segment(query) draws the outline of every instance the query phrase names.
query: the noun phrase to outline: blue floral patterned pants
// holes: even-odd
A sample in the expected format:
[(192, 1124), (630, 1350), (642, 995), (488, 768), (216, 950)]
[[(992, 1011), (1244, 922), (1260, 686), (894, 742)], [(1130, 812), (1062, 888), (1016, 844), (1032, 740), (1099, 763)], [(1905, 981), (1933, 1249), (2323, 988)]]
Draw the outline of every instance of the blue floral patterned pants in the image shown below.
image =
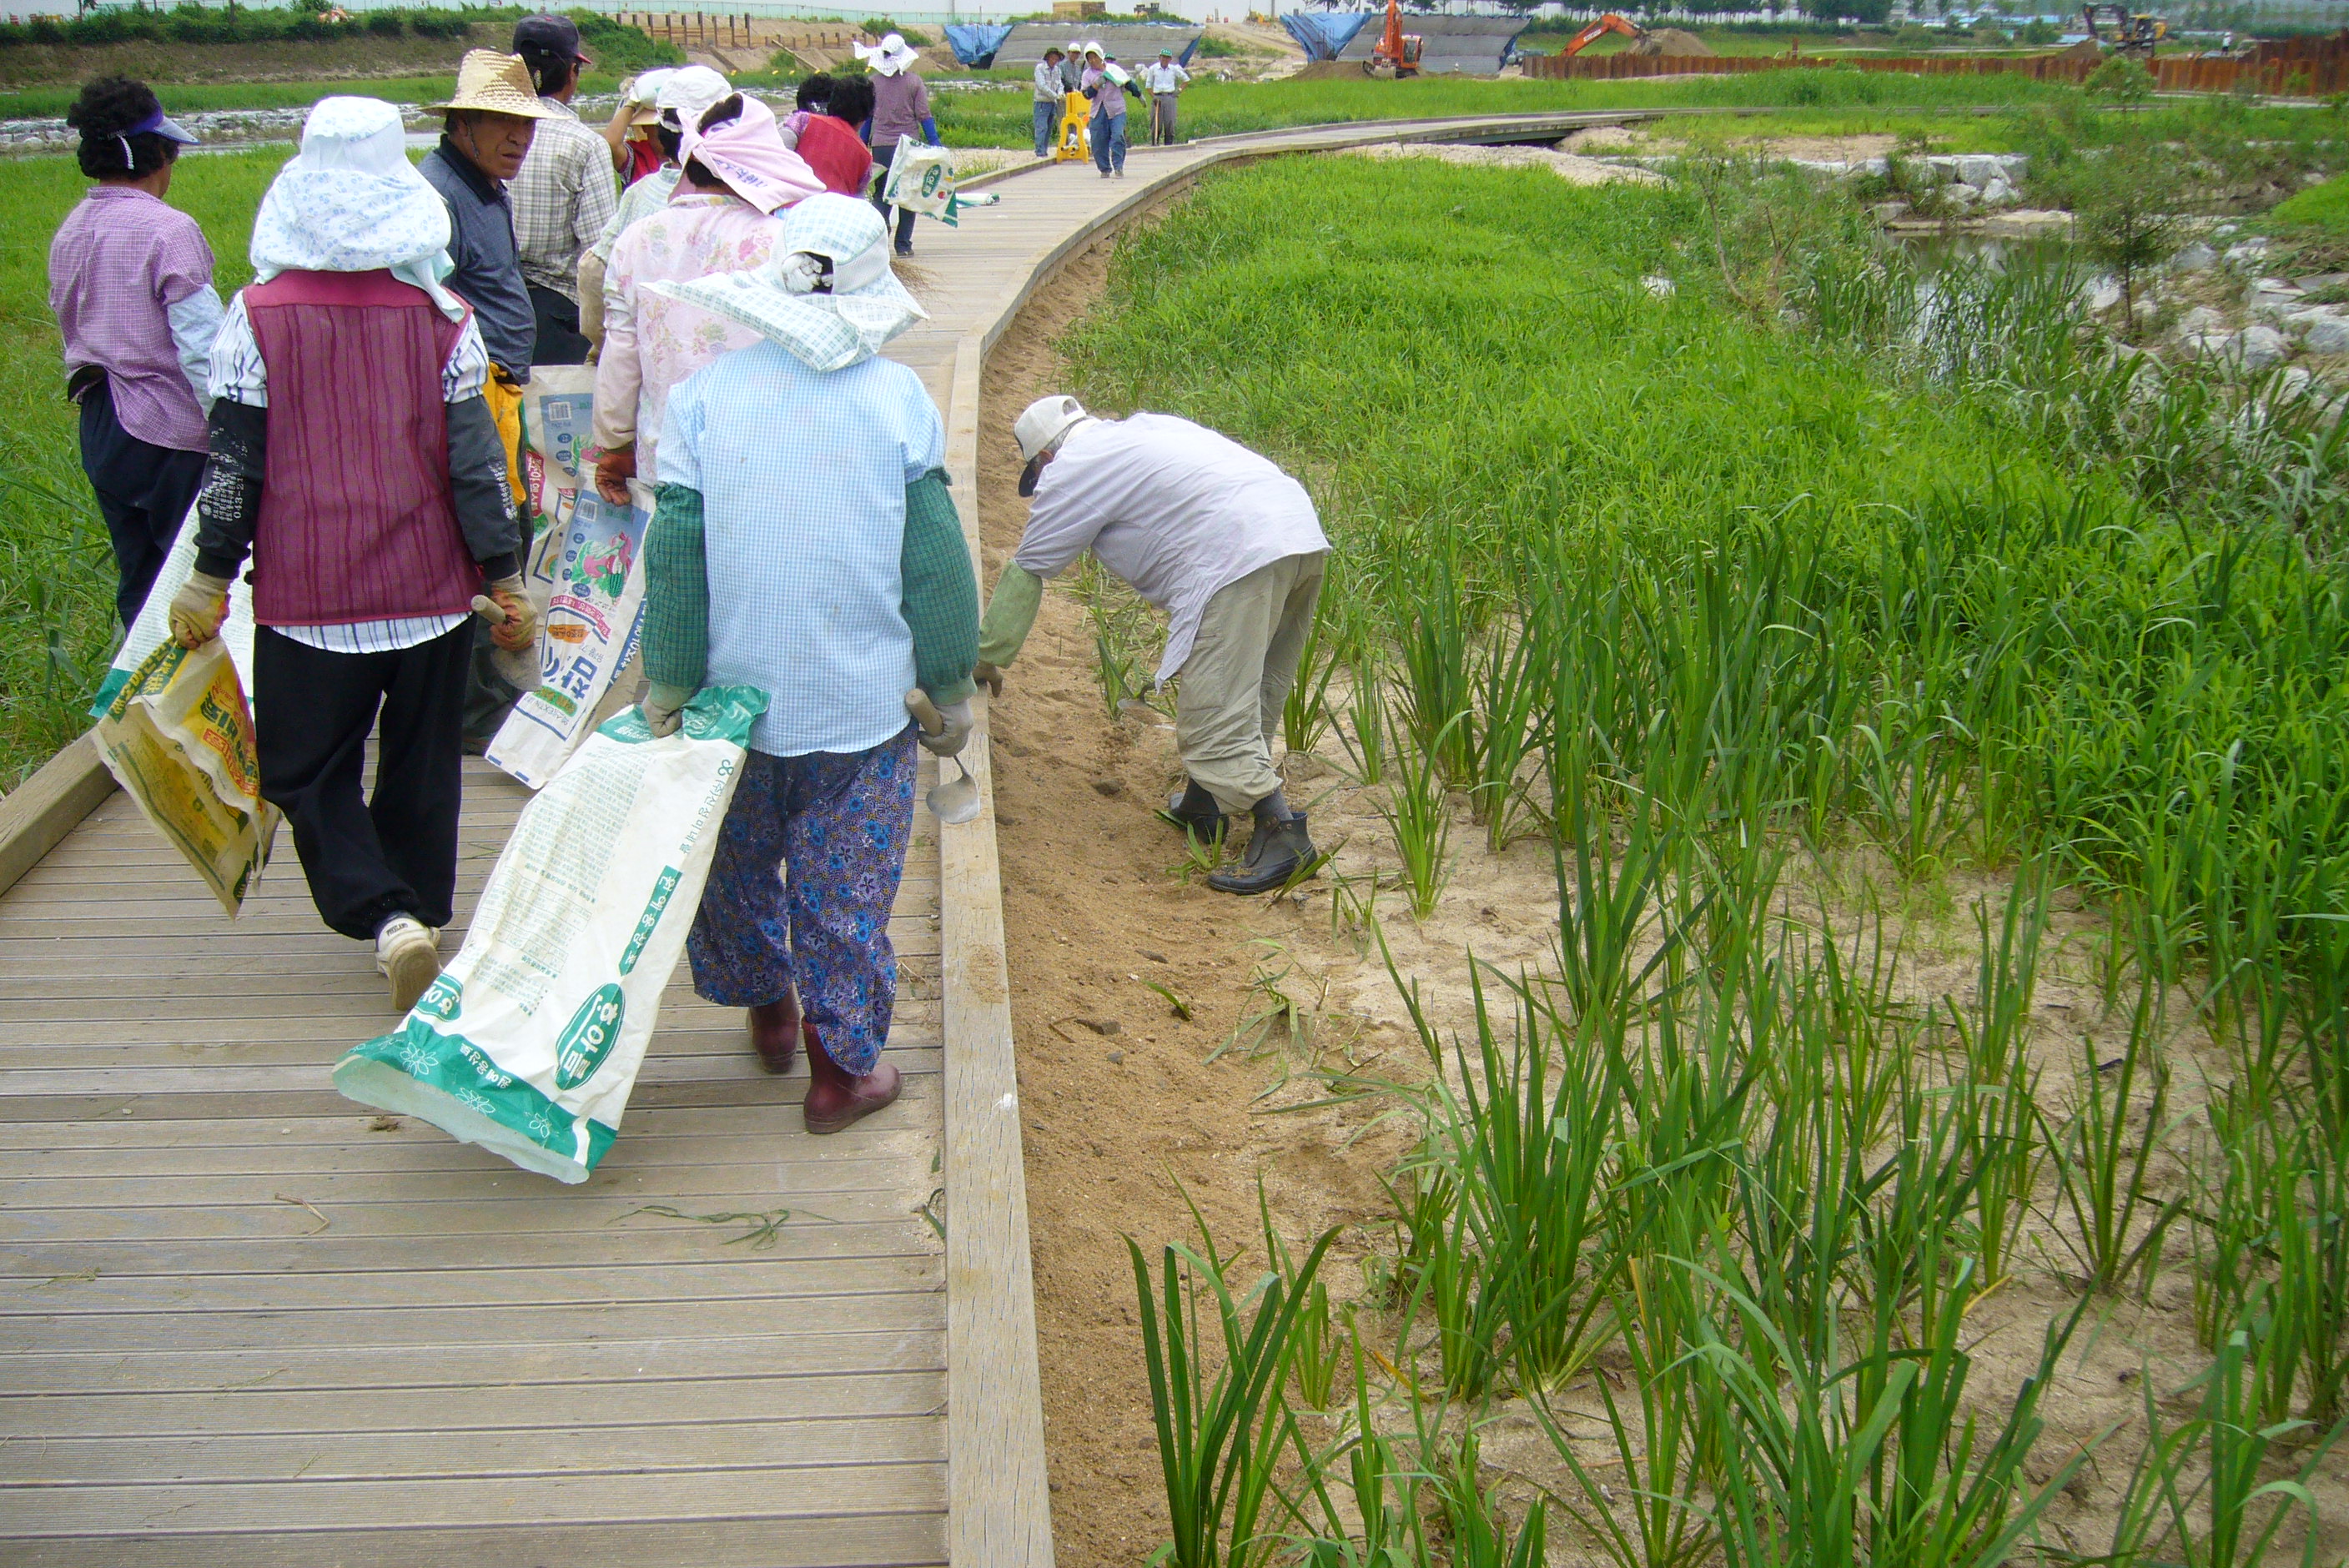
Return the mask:
[(688, 948), (698, 995), (719, 1006), (750, 1007), (781, 1000), (796, 981), (805, 1017), (814, 1024), (832, 1059), (854, 1075), (871, 1072), (889, 1030), (897, 972), (886, 925), (903, 873), (910, 832), (918, 756), (912, 725), (897, 738), (860, 754), (812, 753), (787, 758), (750, 751), (727, 815)]

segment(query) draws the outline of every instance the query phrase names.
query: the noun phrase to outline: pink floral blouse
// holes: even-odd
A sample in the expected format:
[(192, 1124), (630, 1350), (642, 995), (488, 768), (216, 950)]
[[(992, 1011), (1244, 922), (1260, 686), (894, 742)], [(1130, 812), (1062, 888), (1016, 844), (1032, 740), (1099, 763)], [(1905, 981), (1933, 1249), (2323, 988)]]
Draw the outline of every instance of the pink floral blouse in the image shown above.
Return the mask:
[(631, 224), (616, 243), (606, 272), (605, 334), (594, 395), (594, 446), (604, 450), (636, 444), (636, 473), (648, 480), (657, 473), (657, 445), (668, 395), (677, 385), (719, 356), (759, 341), (757, 333), (693, 306), (658, 296), (642, 287), (652, 281), (684, 281), (720, 273), (752, 269), (765, 263), (782, 229), (781, 216), (767, 216), (735, 196), (679, 191), (669, 203)]

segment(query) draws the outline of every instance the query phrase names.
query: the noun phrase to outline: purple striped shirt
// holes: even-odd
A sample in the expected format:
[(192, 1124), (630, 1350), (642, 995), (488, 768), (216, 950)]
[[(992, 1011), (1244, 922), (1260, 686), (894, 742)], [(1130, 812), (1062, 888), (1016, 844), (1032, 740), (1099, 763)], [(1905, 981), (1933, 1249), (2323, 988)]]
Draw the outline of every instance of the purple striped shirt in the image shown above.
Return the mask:
[(208, 449), (206, 420), (182, 367), (167, 314), (170, 306), (212, 283), (213, 255), (195, 220), (149, 193), (125, 186), (99, 184), (92, 187), (59, 226), (49, 253), (50, 304), (60, 325), (67, 369), (95, 365), (107, 371), (116, 417), (129, 435), (153, 445), (182, 450)]

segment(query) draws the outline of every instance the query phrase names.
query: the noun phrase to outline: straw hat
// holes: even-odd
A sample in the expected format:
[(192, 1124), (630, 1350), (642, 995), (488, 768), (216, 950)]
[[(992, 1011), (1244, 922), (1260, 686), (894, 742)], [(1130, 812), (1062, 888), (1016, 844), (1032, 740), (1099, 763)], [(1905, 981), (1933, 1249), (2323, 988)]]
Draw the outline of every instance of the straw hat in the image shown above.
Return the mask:
[(476, 110), (533, 119), (554, 119), (558, 111), (547, 108), (537, 96), (526, 65), (519, 56), (485, 49), (472, 49), (466, 52), (460, 64), (455, 92), (448, 101), (425, 106), (428, 111)]

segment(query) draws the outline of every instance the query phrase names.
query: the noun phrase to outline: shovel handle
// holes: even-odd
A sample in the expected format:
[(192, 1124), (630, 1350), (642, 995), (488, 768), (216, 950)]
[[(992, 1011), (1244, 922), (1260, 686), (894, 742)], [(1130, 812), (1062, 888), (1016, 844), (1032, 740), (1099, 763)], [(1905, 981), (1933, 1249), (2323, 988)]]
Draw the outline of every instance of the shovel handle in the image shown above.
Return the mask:
[(503, 625), (509, 618), (505, 610), (486, 594), (475, 594), (471, 601), (471, 609), (493, 625)]
[(906, 709), (916, 719), (925, 732), (933, 735), (942, 732), (946, 727), (944, 719), (926, 692), (917, 687), (908, 691), (904, 699)]

